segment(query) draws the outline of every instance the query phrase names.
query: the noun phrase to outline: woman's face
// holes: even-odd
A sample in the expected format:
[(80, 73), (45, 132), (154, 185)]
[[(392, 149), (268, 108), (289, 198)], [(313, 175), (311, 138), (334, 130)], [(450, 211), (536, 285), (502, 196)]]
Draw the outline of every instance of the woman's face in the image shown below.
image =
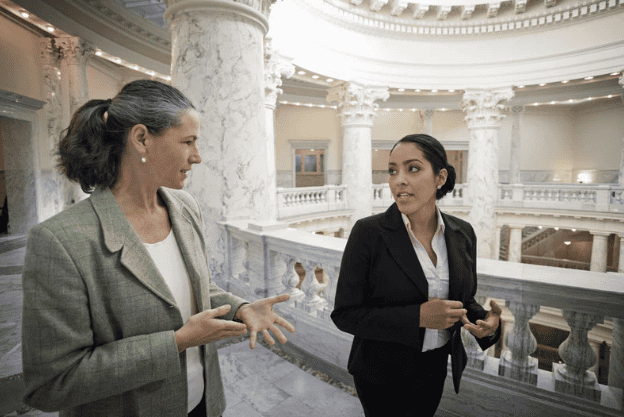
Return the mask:
[(413, 143), (403, 142), (396, 146), (390, 155), (388, 167), (389, 171), (389, 185), (394, 198), (400, 211), (408, 216), (416, 214), (424, 207), (435, 207), (437, 187), (445, 184), (447, 175), (446, 169), (442, 169), (439, 174), (435, 174), (431, 164), (425, 157), (424, 153)]
[(201, 159), (197, 145), (200, 127), (199, 117), (195, 110), (190, 109), (180, 117), (181, 124), (170, 128), (157, 136), (151, 136), (150, 142), (146, 147), (145, 156), (151, 177), (158, 187), (163, 186), (175, 189), (183, 188), (187, 173), (191, 169), (192, 165), (200, 163)]

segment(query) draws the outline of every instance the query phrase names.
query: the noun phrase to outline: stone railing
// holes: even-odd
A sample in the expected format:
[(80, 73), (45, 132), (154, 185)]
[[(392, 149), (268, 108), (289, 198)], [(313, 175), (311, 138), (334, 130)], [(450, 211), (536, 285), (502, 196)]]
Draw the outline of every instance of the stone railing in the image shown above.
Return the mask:
[[(384, 209), (390, 206), (394, 201), (392, 194), (387, 183), (385, 184), (373, 184), (373, 207), (376, 209)], [(439, 204), (442, 206), (460, 206), (464, 205), (464, 197), (466, 190), (466, 184), (456, 184), (453, 190), (440, 200)]]
[[(609, 274), (479, 259), (478, 265), (479, 285), (478, 301), (485, 305), (488, 298), (494, 298), (507, 307), (505, 311), (513, 316), (513, 321), (504, 338), (505, 346), (500, 359), (482, 353), (471, 336), (465, 334), (464, 341), (469, 357), (469, 367), (464, 374), (460, 396), (452, 395), (442, 401), (445, 409), (465, 416), (477, 400), (480, 416), (518, 416), (515, 406), (521, 403), (526, 415), (608, 416), (622, 415), (622, 389), (624, 383), (624, 277), (620, 274)], [(346, 369), (352, 336), (339, 331), (330, 319), (342, 255), (347, 240), (309, 234), (288, 228), (284, 225), (249, 225), (240, 221), (221, 224), (227, 238), (228, 250), (225, 287), (248, 300), (287, 292), (292, 296), (289, 302), (275, 308), (296, 326), (297, 333), (287, 335), (293, 345), (339, 368)], [(558, 349), (564, 363), (553, 364), (553, 372), (538, 370), (537, 360), (529, 356), (536, 350), (536, 342), (527, 323), (539, 312), (541, 306), (561, 309), (570, 329), (570, 336)], [(588, 331), (605, 320), (613, 325), (609, 378), (609, 385), (599, 385), (594, 373), (587, 370), (596, 363), (596, 355), (588, 341)], [(306, 274), (302, 282), (294, 269), (298, 261)]]
[(534, 183), (530, 184), (500, 184), (499, 206), (570, 210), (578, 210), (604, 212), (619, 212), (624, 211), (624, 187), (607, 184), (571, 184)]
[(529, 255), (522, 255), (522, 263), (528, 264), (541, 265), (552, 267), (574, 269), (585, 270), (589, 271), (591, 263), (565, 259), (561, 259)]
[(347, 193), (346, 186), (342, 185), (326, 185), (318, 187), (282, 188), (277, 188), (278, 208), (278, 216), (280, 219), (304, 215), (347, 209)]

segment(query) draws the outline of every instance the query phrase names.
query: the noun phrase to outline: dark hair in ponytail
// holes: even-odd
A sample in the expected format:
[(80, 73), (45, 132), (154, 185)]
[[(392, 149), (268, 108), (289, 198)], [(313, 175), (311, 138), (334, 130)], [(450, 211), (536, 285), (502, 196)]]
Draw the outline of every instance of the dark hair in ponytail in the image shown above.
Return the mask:
[[(194, 105), (176, 88), (154, 80), (138, 80), (129, 83), (111, 100), (90, 100), (77, 110), (72, 117), (69, 127), (62, 132), (58, 153), (58, 164), (62, 172), (71, 180), (78, 182), (84, 192), (90, 193), (98, 186), (110, 188), (115, 184), (119, 175), (122, 154), (125, 148), (127, 134), (136, 124), (143, 124), (152, 135), (159, 135), (169, 128), (181, 125), (180, 117)], [(103, 115), (107, 112), (106, 121)]]
[(445, 183), (436, 193), (436, 199), (440, 199), (454, 189), (456, 178), (455, 168), (448, 163), (446, 152), (443, 146), (438, 140), (427, 134), (413, 134), (404, 137), (393, 146), (391, 153), (399, 144), (407, 142), (413, 144), (419, 148), (432, 166), (435, 175), (438, 175), (441, 169), (446, 169), (448, 173), (447, 179)]

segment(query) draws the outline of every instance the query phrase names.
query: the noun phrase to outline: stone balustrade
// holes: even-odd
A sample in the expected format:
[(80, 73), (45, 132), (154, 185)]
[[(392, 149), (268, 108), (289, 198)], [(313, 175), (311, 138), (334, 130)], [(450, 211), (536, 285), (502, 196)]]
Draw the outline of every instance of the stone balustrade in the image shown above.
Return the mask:
[(347, 193), (346, 186), (342, 185), (326, 185), (318, 187), (280, 188), (277, 189), (278, 208), (278, 218), (281, 219), (309, 214), (326, 212), (343, 210), (347, 209)]
[[(521, 403), (528, 415), (538, 415), (595, 416), (620, 416), (623, 409), (622, 391), (624, 380), (622, 363), (624, 344), (624, 279), (622, 274), (610, 274), (507, 262), (479, 258), (478, 266), (479, 286), (478, 301), (484, 304), (493, 297), (508, 307), (504, 310), (515, 318), (513, 326), (506, 326), (505, 346), (500, 359), (486, 355), (464, 334), (464, 339), (469, 358), (469, 366), (462, 380), (462, 395), (450, 394), (444, 408), (466, 416), (470, 402), (479, 401), (479, 416), (518, 416), (516, 406)], [(248, 224), (242, 221), (221, 223), (228, 243), (227, 277), (218, 282), (229, 290), (248, 299), (252, 299), (286, 292), (292, 294), (289, 302), (276, 307), (280, 313), (295, 325), (297, 332), (288, 336), (291, 343), (317, 358), (342, 369), (346, 369), (352, 336), (339, 331), (330, 319), (342, 255), (347, 240), (311, 234), (288, 228), (286, 224)], [(553, 364), (553, 372), (538, 369), (531, 355), (535, 349), (535, 340), (527, 323), (543, 307), (561, 309), (570, 329), (570, 336), (558, 349), (565, 363)], [(610, 385), (599, 384), (594, 373), (588, 370), (596, 363), (596, 355), (588, 342), (587, 334), (596, 325), (605, 322), (612, 326)], [(295, 270), (297, 261), (303, 266), (306, 275), (301, 282)]]

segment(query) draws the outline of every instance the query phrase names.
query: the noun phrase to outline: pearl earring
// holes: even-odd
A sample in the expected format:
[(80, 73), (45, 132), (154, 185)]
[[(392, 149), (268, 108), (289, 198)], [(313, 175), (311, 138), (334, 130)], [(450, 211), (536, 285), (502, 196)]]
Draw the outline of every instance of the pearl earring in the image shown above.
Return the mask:
[(141, 158), (141, 162), (143, 163), (146, 163), (147, 161), (145, 157), (144, 156)]
[(441, 186), (437, 186), (437, 189), (440, 190), (441, 188)]

